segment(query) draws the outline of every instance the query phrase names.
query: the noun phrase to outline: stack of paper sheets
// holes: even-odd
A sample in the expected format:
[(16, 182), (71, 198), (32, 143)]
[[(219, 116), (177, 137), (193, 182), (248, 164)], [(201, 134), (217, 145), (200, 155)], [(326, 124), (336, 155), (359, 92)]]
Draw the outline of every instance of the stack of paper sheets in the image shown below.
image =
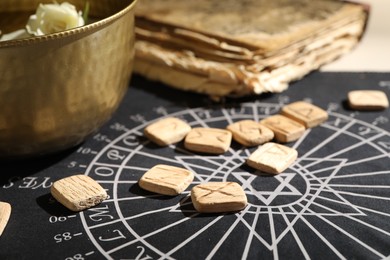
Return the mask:
[(269, 92), (280, 92), (286, 89), (291, 81), (299, 79), (310, 72), (350, 51), (360, 40), (367, 22), (368, 10), (367, 6), (338, 0), (228, 0), (223, 1), (213, 0), (184, 1), (178, 0), (141, 0), (136, 11), (136, 53), (135, 72), (153, 80), (157, 80), (176, 88), (207, 94), (216, 98), (227, 96), (239, 96)]

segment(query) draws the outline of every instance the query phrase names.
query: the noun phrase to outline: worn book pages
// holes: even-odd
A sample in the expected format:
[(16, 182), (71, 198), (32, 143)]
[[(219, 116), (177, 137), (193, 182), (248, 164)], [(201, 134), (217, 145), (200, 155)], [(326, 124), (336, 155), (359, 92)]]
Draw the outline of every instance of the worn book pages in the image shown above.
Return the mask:
[(241, 1), (228, 1), (204, 0), (191, 2), (174, 0), (157, 1), (145, 0), (140, 3), (136, 13), (137, 24), (136, 32), (137, 36), (135, 72), (154, 80), (161, 81), (173, 87), (207, 94), (214, 97), (237, 96), (267, 92), (280, 92), (286, 89), (289, 82), (299, 79), (308, 73), (350, 51), (358, 42), (363, 33), (367, 19), (367, 8), (361, 5), (331, 0), (291, 0), (259, 1), (255, 0)]

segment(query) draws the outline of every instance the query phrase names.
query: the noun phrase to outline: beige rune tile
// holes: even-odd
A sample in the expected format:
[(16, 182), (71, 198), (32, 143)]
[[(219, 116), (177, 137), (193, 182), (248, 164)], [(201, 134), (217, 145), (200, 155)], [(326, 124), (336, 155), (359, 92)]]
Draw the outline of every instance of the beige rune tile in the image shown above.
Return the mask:
[(9, 220), (11, 213), (11, 206), (9, 203), (3, 202), (0, 201), (0, 236), (1, 236)]
[(184, 139), (187, 134), (191, 129), (190, 125), (183, 121), (177, 118), (172, 117), (168, 117), (157, 121), (147, 126), (144, 130), (145, 136), (153, 142), (161, 146), (166, 146), (175, 143), (179, 142)]
[(51, 193), (54, 198), (60, 203), (69, 209), (73, 211), (80, 211), (94, 206), (100, 203), (108, 197), (106, 192), (101, 185), (94, 180), (90, 177), (85, 175), (76, 175), (67, 177), (54, 182), (51, 188)]
[(274, 115), (260, 121), (260, 123), (264, 125), (273, 131), (275, 136), (274, 138), (279, 142), (284, 143), (294, 141), (298, 139), (302, 136), (305, 131), (305, 126), (285, 116), (281, 115)]
[(302, 101), (298, 101), (284, 106), (281, 110), (281, 114), (302, 124), (307, 128), (311, 128), (317, 126), (322, 123), (328, 119), (328, 113), (324, 110), (319, 107), (309, 103)]
[(155, 166), (149, 170), (143, 175), (139, 181), (139, 186), (144, 189), (153, 192), (160, 194), (173, 196), (181, 193), (190, 185), (194, 178), (194, 174), (190, 171), (186, 169), (181, 168), (172, 166), (159, 164)]
[(360, 110), (381, 110), (385, 109), (389, 107), (389, 102), (386, 93), (382, 91), (374, 90), (356, 90), (354, 91), (350, 91), (348, 94), (348, 102), (351, 109)]
[(229, 149), (231, 143), (232, 137), (232, 133), (228, 130), (213, 128), (193, 128), (187, 135), (184, 142), (185, 148), (191, 151), (206, 153), (215, 154), (221, 154), (225, 152)]
[(252, 167), (267, 173), (276, 174), (283, 172), (286, 169), (297, 159), (298, 154), (296, 150), (292, 148), (279, 144), (270, 142), (265, 144), (261, 146), (254, 152), (250, 156), (247, 160), (247, 164)]
[(247, 198), (245, 193), (240, 185), (234, 182), (208, 182), (210, 183), (201, 184), (196, 186), (192, 188), (191, 192), (191, 196), (192, 202), (195, 208), (198, 212), (205, 213), (218, 213), (239, 211), (246, 207), (247, 203)]
[(245, 146), (254, 146), (262, 144), (269, 141), (273, 139), (274, 135), (273, 131), (261, 124), (252, 120), (242, 120), (229, 125), (227, 129), (232, 132), (234, 140), (239, 143)]

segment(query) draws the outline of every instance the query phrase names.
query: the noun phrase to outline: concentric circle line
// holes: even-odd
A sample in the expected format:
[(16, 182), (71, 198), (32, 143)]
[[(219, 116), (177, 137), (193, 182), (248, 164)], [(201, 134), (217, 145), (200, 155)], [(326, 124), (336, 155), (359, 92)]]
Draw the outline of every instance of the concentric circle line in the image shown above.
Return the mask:
[[(354, 118), (354, 122), (361, 125), (374, 129), (378, 133), (377, 135), (383, 134), (381, 135), (383, 136), (390, 136), (390, 134), (386, 131), (375, 126), (373, 126), (363, 121), (362, 121), (355, 119)], [(352, 132), (347, 131), (343, 134), (345, 134), (360, 140), (364, 141), (367, 139), (363, 136), (359, 135)], [(331, 130), (337, 131), (340, 128), (338, 128), (326, 123), (324, 123), (320, 126)], [(387, 151), (382, 149), (384, 148), (378, 145), (374, 143), (373, 143), (370, 145), (374, 147), (378, 150), (385, 153)], [(342, 116), (344, 115), (339, 115)]]
[[(173, 205), (173, 206), (163, 208), (156, 210), (145, 212), (135, 215), (133, 215), (129, 217), (124, 217), (123, 219), (127, 221), (128, 220), (129, 220), (141, 217), (165, 211), (169, 211), (177, 207), (177, 205)], [(89, 227), (89, 229), (93, 229), (108, 225), (114, 224), (122, 221), (121, 219), (117, 219), (112, 221), (111, 221), (100, 224), (97, 224)], [(158, 196), (161, 197), (161, 195)]]
[[(84, 217), (84, 212), (80, 212), (80, 217), (82, 225), (83, 225), (84, 229), (91, 241), (99, 252), (105, 257), (108, 259), (112, 259), (110, 255), (104, 250), (96, 240), (89, 228), (89, 227), (86, 222), (85, 215)], [(85, 173), (87, 175), (89, 175), (89, 171), (90, 173), (94, 164), (95, 165), (96, 164), (99, 157), (100, 156), (95, 156), (91, 162), (88, 166)], [(108, 150), (110, 146), (108, 145), (103, 148), (98, 155), (102, 154)], [(116, 138), (113, 142), (114, 143), (119, 140), (124, 136), (125, 136), (129, 133), (125, 132), (125, 133)]]
[(230, 163), (228, 160), (223, 160), (225, 161), (221, 164), (220, 165), (218, 168), (211, 172), (213, 173), (207, 178), (206, 178), (205, 182), (208, 182), (215, 177), (218, 173), (222, 172), (224, 171), (220, 171), (224, 168)]
[[(320, 179), (311, 172), (306, 169), (302, 169), (305, 173), (306, 176), (310, 176), (319, 183), (318, 186), (313, 184), (310, 184), (310, 190), (320, 190), (321, 188), (321, 192), (330, 192), (337, 197), (347, 205), (352, 208), (356, 211), (362, 214), (364, 214), (362, 212), (355, 207), (352, 203), (342, 196), (336, 191), (331, 188), (329, 184), (330, 179), (331, 179), (333, 180), (336, 174), (335, 174), (330, 178), (330, 176), (326, 176), (325, 180), (321, 179)], [(346, 160), (341, 160), (339, 164), (333, 169), (336, 173), (343, 167), (345, 166), (346, 162)], [(313, 196), (313, 201), (320, 196), (318, 194), (316, 197), (313, 195), (308, 191), (305, 195), (304, 198), (308, 196)], [(329, 181), (325, 184), (326, 179), (327, 180)]]
[(366, 207), (360, 206), (355, 205), (355, 207), (362, 211), (366, 211), (370, 212), (383, 216), (390, 217), (390, 213), (387, 213), (379, 211), (372, 209)]
[[(135, 154), (144, 156), (150, 158), (156, 159), (166, 162), (173, 163), (177, 163), (177, 161), (173, 159), (170, 158), (157, 155), (156, 155), (149, 153), (139, 151), (135, 151)], [(132, 151), (134, 150), (130, 150), (128, 151)], [(127, 167), (129, 166), (125, 166), (123, 167)]]
[[(212, 168), (204, 167), (203, 168), (212, 172), (205, 180), (204, 178), (204, 182), (207, 182), (214, 178), (217, 178), (216, 174), (220, 173), (224, 173), (223, 169), (226, 168), (230, 168), (232, 167), (227, 167), (228, 164), (232, 164), (234, 167), (232, 168), (236, 168), (241, 164), (238, 164), (232, 160), (228, 160), (228, 158), (231, 159), (238, 159), (242, 160), (241, 157), (240, 157), (236, 155), (242, 152), (241, 150), (238, 151), (233, 151), (231, 156), (227, 156), (221, 155), (214, 157), (213, 156), (203, 157), (200, 156), (195, 158), (203, 161), (204, 160), (217, 166), (217, 168), (216, 169)], [(187, 169), (189, 165), (183, 160), (184, 157), (183, 158), (182, 156), (177, 158), (181, 158), (180, 160)], [(222, 158), (223, 162), (224, 163), (220, 163), (216, 160), (221, 160)], [(225, 177), (227, 173), (225, 172)]]
[(200, 119), (198, 115), (196, 115), (195, 111), (191, 110), (189, 111), (191, 112), (189, 112), (191, 116), (195, 119), (196, 123), (200, 124), (202, 127), (206, 127), (207, 129), (208, 125), (204, 122), (204, 120), (201, 119), (201, 117)]
[[(353, 240), (379, 257), (383, 258), (387, 257), (385, 256), (376, 250), (360, 240), (346, 231), (335, 224), (324, 217), (320, 215), (317, 215), (317, 217), (325, 222), (329, 225), (331, 226), (348, 237)], [(316, 213), (309, 209), (309, 211), (314, 214)]]
[[(309, 205), (315, 205), (326, 210), (327, 211), (333, 213), (326, 213), (322, 212), (320, 213), (316, 212), (315, 215), (315, 216), (319, 215), (324, 216), (341, 217), (345, 217), (353, 215), (360, 216), (366, 216), (365, 214), (351, 213), (340, 212), (333, 209), (329, 207), (323, 205), (319, 203), (314, 201), (310, 203), (308, 198), (306, 198), (302, 200), (311, 204)], [(305, 215), (307, 215), (306, 212)], [(310, 215), (312, 215), (311, 213)]]
[[(366, 176), (372, 176), (386, 174), (390, 174), (390, 170), (385, 170), (387, 171), (379, 171), (369, 172), (357, 173), (345, 175), (338, 175), (333, 177), (333, 179), (339, 179), (352, 178)], [(317, 179), (322, 179), (326, 177), (324, 177), (317, 177)]]
[(300, 160), (304, 159), (308, 157), (312, 154), (318, 150), (322, 148), (327, 144), (332, 141), (338, 136), (342, 134), (355, 123), (355, 120), (353, 120), (347, 124), (343, 127), (337, 130), (335, 133), (328, 137), (326, 139), (319, 143), (309, 151), (304, 154), (300, 156), (298, 160)]
[[(324, 182), (323, 183), (316, 191), (312, 198), (308, 201), (311, 202), (306, 204), (307, 205), (303, 205), (302, 209), (294, 218), (284, 231), (282, 232), (277, 240), (277, 243), (284, 237), (286, 233), (290, 231), (290, 230), (295, 224), (302, 216), (304, 211), (306, 211), (309, 207), (310, 203), (314, 201), (316, 197), (317, 196), (325, 189), (331, 178), (331, 177), (337, 173), (338, 169), (335, 169), (330, 175), (329, 174), (330, 178)], [(305, 196), (303, 196), (304, 198), (307, 194), (306, 192)], [(301, 205), (303, 204), (299, 203), (297, 204), (301, 204)]]
[[(338, 204), (345, 206), (349, 206), (358, 212), (359, 213), (347, 213), (350, 215), (362, 216), (366, 216), (366, 214), (365, 214), (360, 210), (358, 206), (352, 204), (348, 201), (343, 198), (341, 201), (336, 200), (328, 198), (328, 197), (321, 196), (317, 196), (317, 199), (321, 200), (325, 200), (333, 203)], [(332, 191), (325, 191), (327, 192), (331, 192)], [(332, 192), (334, 193), (336, 193), (336, 191)], [(343, 203), (343, 201), (345, 202), (347, 203)]]
[[(384, 136), (384, 133), (380, 133), (376, 135), (367, 139), (365, 139), (361, 137), (358, 138), (363, 140), (362, 141), (354, 144), (342, 149), (338, 150), (338, 151), (328, 155), (327, 156), (322, 158), (324, 160), (333, 158), (337, 156), (338, 155), (345, 153), (363, 145), (368, 144), (372, 145), (372, 141), (381, 137)], [(306, 165), (306, 167), (309, 167), (316, 164), (320, 163), (322, 161), (314, 161), (310, 164)]]
[(80, 219), (85, 231), (90, 239), (92, 243), (95, 247), (105, 258), (109, 260), (113, 260), (113, 258), (108, 254), (105, 251), (96, 240), (92, 234), (92, 233), (88, 227), (84, 215), (84, 211), (80, 212)]
[(354, 165), (359, 163), (363, 163), (371, 160), (380, 159), (386, 157), (390, 157), (390, 152), (389, 152), (386, 154), (379, 155), (377, 156), (367, 157), (363, 159), (354, 161), (348, 161), (345, 165), (345, 166), (349, 166)]
[[(377, 200), (381, 200), (390, 201), (390, 197), (386, 197), (376, 196), (364, 194), (352, 192), (341, 191), (337, 191), (338, 194), (350, 195), (356, 197), (361, 197), (373, 199)], [(329, 190), (328, 192), (330, 192)]]
[[(251, 244), (253, 240), (253, 238), (256, 232), (255, 233), (255, 228), (257, 224), (259, 216), (260, 210), (259, 206), (256, 210), (256, 213), (254, 213), (254, 218), (252, 224), (249, 229), (248, 239), (247, 239), (246, 243), (241, 259), (247, 259), (248, 257), (249, 252)], [(242, 216), (241, 219), (243, 219)], [(245, 223), (244, 224), (245, 226)]]
[[(146, 245), (152, 250), (158, 254), (162, 255), (162, 252), (150, 244), (137, 234), (129, 225), (125, 219), (119, 206), (118, 199), (117, 185), (113, 185), (113, 193), (114, 205), (116, 209), (118, 216), (122, 223), (127, 229), (137, 240), (142, 242), (145, 246)], [(138, 150), (142, 149), (143, 145), (139, 145), (136, 150), (135, 148), (122, 162), (120, 166), (114, 179), (116, 183), (119, 179), (119, 175), (120, 176), (123, 169), (122, 167), (127, 163), (134, 154)], [(124, 248), (120, 246), (113, 249), (112, 249), (106, 253), (111, 254), (116, 251), (118, 251), (114, 249), (122, 248)]]
[[(292, 227), (290, 230), (290, 231), (295, 239), (295, 241), (297, 244), (303, 255), (305, 259), (310, 259), (310, 257), (301, 240), (293, 227), (292, 225)], [(281, 216), (282, 214), (283, 219), (285, 222), (287, 226), (291, 224), (286, 214), (279, 208), (279, 212)]]
[[(193, 127), (203, 127), (208, 128), (211, 126), (207, 125), (212, 123), (219, 122), (220, 122), (222, 119), (225, 123), (226, 119), (224, 116), (218, 116), (209, 118), (203, 120), (203, 124), (199, 126), (199, 123), (195, 121), (195, 122), (188, 123)], [(221, 128), (224, 128), (226, 126), (226, 122), (223, 127)], [(250, 118), (252, 118), (251, 116)]]
[[(123, 169), (127, 169), (134, 170), (144, 171), (148, 170), (148, 169), (144, 167), (140, 167), (130, 166), (125, 165), (121, 168)], [(120, 166), (116, 164), (102, 163), (98, 163), (98, 162), (93, 165), (97, 166), (101, 166), (113, 168), (119, 168)]]
[(178, 157), (185, 158), (189, 158), (194, 159), (194, 158), (205, 161), (216, 166), (220, 166), (220, 163), (219, 163), (215, 160), (212, 159), (223, 159), (226, 157), (222, 155), (214, 156), (200, 156), (202, 155), (192, 153), (186, 150), (179, 147), (174, 148), (181, 153), (183, 153), (188, 155), (190, 156), (176, 156)]
[[(334, 253), (336, 254), (339, 259), (347, 260), (328, 240), (304, 217), (303, 216), (299, 219), (302, 220), (310, 229), (310, 230), (314, 232), (317, 236), (319, 238), (323, 241), (325, 245), (327, 245), (330, 250)], [(294, 207), (291, 207), (291, 210), (297, 214), (298, 214)]]
[[(112, 199), (108, 199), (105, 201), (101, 203), (115, 202), (114, 201), (116, 200), (121, 202), (126, 201), (138, 200), (143, 199), (147, 199), (161, 197), (161, 195), (159, 194), (153, 194), (149, 195), (146, 195), (130, 197), (119, 198), (115, 199), (115, 200), (111, 198)], [(113, 183), (116, 184), (120, 184), (118, 183)]]
[(194, 239), (200, 234), (202, 233), (217, 222), (221, 220), (223, 217), (223, 215), (221, 215), (217, 217), (212, 221), (196, 232), (178, 245), (166, 254), (166, 256), (172, 255), (174, 253), (190, 242)]
[[(138, 182), (135, 180), (130, 180), (132, 181), (128, 180), (130, 181), (122, 180), (117, 182), (108, 180), (97, 180), (98, 183), (103, 184), (116, 184), (114, 183), (121, 184), (134, 184)], [(108, 201), (110, 200), (106, 200), (101, 203), (103, 203), (107, 201)]]
[[(224, 234), (218, 242), (213, 248), (210, 252), (205, 259), (212, 259), (212, 258), (218, 251), (221, 246), (229, 236), (236, 227), (240, 222), (240, 220), (238, 217)], [(245, 215), (246, 211), (245, 208), (244, 211), (243, 210), (242, 215)]]
[[(211, 170), (213, 169), (205, 166), (189, 163), (184, 159), (193, 159), (192, 157), (184, 156), (179, 156), (175, 157), (178, 161), (189, 170), (194, 169), (207, 170)], [(197, 174), (198, 176), (202, 174)], [(209, 157), (207, 158), (211, 158), (213, 157)], [(186, 167), (187, 165), (189, 168)]]
[[(367, 223), (355, 217), (350, 214), (345, 214), (335, 211), (335, 210), (320, 204), (321, 203), (314, 202), (312, 203), (327, 210), (334, 213), (340, 213), (340, 215), (333, 215), (331, 216), (336, 216), (344, 218), (347, 218), (351, 220), (361, 224), (369, 228), (377, 231), (389, 237), (390, 237), (390, 232), (387, 232), (380, 228)], [(326, 216), (326, 214), (319, 214), (322, 216)]]
[[(236, 217), (247, 227), (250, 232), (251, 236), (256, 238), (269, 250), (273, 249), (272, 248), (272, 245), (270, 244), (255, 231), (255, 229), (251, 228), (255, 226), (255, 224), (260, 224), (257, 222), (253, 222), (251, 226), (244, 218), (244, 215), (239, 213), (236, 213)], [(256, 219), (258, 219), (258, 215), (260, 215), (260, 210), (261, 212), (262, 207), (258, 207), (254, 208), (257, 210), (253, 211), (250, 211), (251, 207), (253, 207), (254, 206), (248, 205), (245, 209), (245, 215), (250, 214), (254, 214)]]
[[(385, 157), (386, 157), (390, 156), (386, 154), (379, 154), (381, 155), (376, 155), (371, 157), (367, 157), (363, 159), (355, 161), (346, 161), (344, 158), (345, 163), (343, 163), (343, 165), (344, 167), (367, 162), (373, 160), (381, 159)], [(334, 166), (331, 166), (325, 167), (321, 169), (309, 171), (313, 176), (316, 174), (331, 170), (332, 170), (338, 167), (338, 165)], [(340, 177), (340, 178), (345, 175), (339, 175)], [(294, 163), (293, 168), (297, 165), (295, 164)], [(306, 166), (302, 166), (302, 168), (306, 168)], [(387, 171), (384, 173), (388, 173)], [(358, 174), (357, 172), (356, 176)], [(362, 174), (364, 174), (363, 172)], [(317, 176), (316, 178), (318, 178)]]
[[(199, 213), (195, 213), (190, 216), (182, 219), (171, 224), (163, 227), (147, 234), (142, 236), (138, 236), (137, 239), (127, 242), (115, 248), (114, 248), (107, 252), (109, 253), (113, 253), (117, 251), (133, 244), (137, 242), (141, 242), (144, 243), (146, 238), (150, 237), (156, 234), (158, 234), (170, 228), (180, 224), (187, 221), (196, 216), (200, 214)], [(158, 251), (160, 256), (165, 259), (166, 258), (172, 259), (169, 256), (169, 254), (166, 254), (160, 251)]]
[[(331, 193), (336, 196), (341, 200), (339, 203), (339, 204), (344, 205), (346, 205), (354, 209), (355, 211), (360, 213), (359, 215), (363, 216), (367, 216), (359, 209), (359, 207), (351, 203), (345, 198), (340, 194), (340, 191), (333, 190), (333, 189), (329, 187), (326, 189), (322, 190), (322, 192), (327, 193)], [(317, 196), (317, 198), (325, 199), (326, 197), (321, 196)], [(341, 203), (342, 200), (343, 202), (344, 200), (345, 204)], [(329, 199), (327, 200), (331, 201), (333, 200)]]

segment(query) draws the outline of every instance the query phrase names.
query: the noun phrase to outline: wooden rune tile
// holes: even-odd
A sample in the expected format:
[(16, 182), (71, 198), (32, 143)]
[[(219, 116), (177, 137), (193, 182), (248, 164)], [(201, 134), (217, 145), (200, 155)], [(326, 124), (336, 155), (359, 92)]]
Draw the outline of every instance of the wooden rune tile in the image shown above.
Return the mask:
[(198, 212), (205, 213), (218, 213), (239, 211), (246, 207), (247, 203), (247, 198), (245, 193), (240, 185), (234, 182), (208, 182), (210, 183), (201, 184), (196, 186), (192, 188), (191, 192), (191, 196), (192, 202), (195, 208)]
[(305, 131), (305, 126), (285, 116), (281, 115), (274, 115), (264, 119), (259, 122), (264, 125), (270, 129), (274, 132), (275, 138), (278, 142), (284, 143), (294, 141), (298, 139), (302, 136)]
[(190, 185), (194, 178), (194, 174), (190, 171), (186, 169), (181, 168), (167, 165), (160, 164), (155, 166), (149, 170), (143, 175), (139, 181), (139, 186), (144, 189), (153, 192), (160, 194), (173, 196), (177, 195), (181, 193)]
[(94, 206), (100, 203), (108, 197), (106, 192), (101, 185), (94, 180), (90, 177), (85, 175), (76, 175), (67, 177), (54, 182), (51, 188), (51, 193), (54, 198), (60, 203), (69, 209), (73, 211), (80, 211)]
[(270, 142), (261, 146), (254, 152), (250, 156), (247, 160), (247, 164), (252, 167), (259, 170), (267, 173), (276, 174), (283, 172), (286, 169), (297, 159), (298, 154), (295, 149), (279, 144)]
[(372, 90), (356, 90), (354, 91), (350, 91), (348, 94), (348, 102), (351, 109), (360, 110), (381, 110), (385, 109), (389, 107), (389, 102), (387, 96), (384, 91)]
[(228, 130), (213, 128), (193, 128), (187, 135), (184, 142), (185, 148), (191, 151), (206, 153), (215, 154), (221, 154), (225, 152), (229, 149), (231, 143), (232, 137), (232, 133)]
[(157, 121), (147, 126), (144, 130), (145, 136), (153, 142), (161, 146), (165, 146), (182, 141), (191, 129), (190, 125), (183, 121), (177, 118), (172, 117), (168, 117)]
[(227, 129), (232, 132), (234, 140), (239, 143), (245, 146), (254, 146), (262, 144), (269, 141), (273, 139), (274, 135), (273, 131), (261, 124), (252, 120), (242, 120), (229, 125)]
[(309, 103), (302, 101), (298, 101), (284, 106), (281, 110), (281, 114), (302, 124), (307, 128), (311, 128), (317, 126), (322, 123), (328, 119), (328, 113), (324, 110), (319, 107)]
[(1, 236), (9, 220), (11, 213), (11, 206), (9, 203), (3, 202), (0, 201), (0, 236)]

